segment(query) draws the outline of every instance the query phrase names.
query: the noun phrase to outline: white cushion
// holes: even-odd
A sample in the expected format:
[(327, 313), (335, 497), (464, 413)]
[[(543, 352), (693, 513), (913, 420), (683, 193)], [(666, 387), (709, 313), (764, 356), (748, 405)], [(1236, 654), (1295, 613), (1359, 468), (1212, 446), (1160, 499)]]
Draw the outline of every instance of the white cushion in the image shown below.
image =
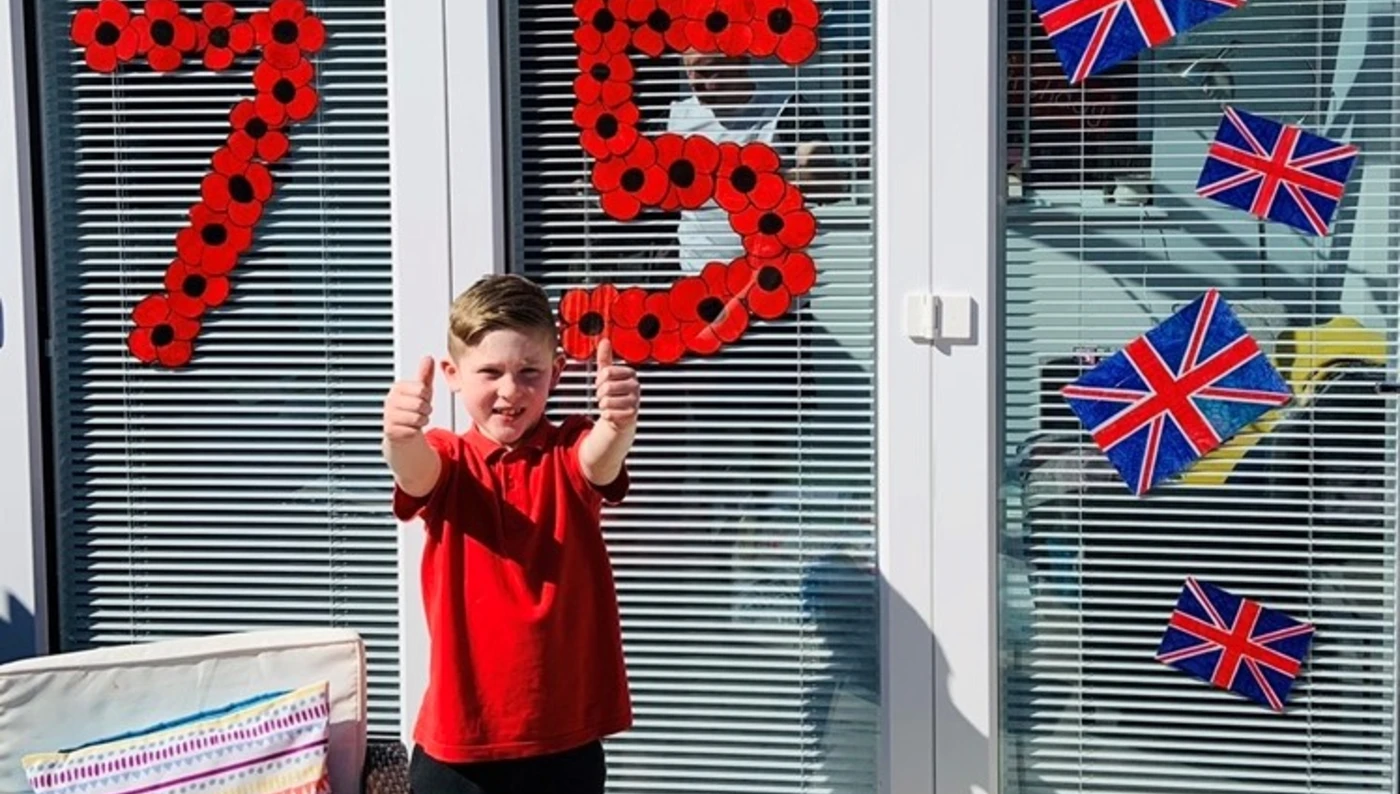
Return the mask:
[(37, 657), (0, 666), (0, 794), (31, 792), (20, 761), (25, 754), (71, 747), (280, 689), (295, 689), (320, 680), (330, 682), (330, 778), (332, 794), (357, 794), (364, 760), (367, 729), (367, 706), (364, 646), (356, 631), (341, 629), (296, 629), (242, 633), (121, 646)]

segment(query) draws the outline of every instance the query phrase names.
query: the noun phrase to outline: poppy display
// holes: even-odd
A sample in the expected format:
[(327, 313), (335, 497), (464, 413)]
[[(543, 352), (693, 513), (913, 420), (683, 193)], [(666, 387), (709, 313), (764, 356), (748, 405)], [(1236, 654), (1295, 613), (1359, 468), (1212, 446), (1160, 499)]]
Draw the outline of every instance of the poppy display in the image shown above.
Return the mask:
[(228, 148), (218, 150), (212, 160), (215, 169), (205, 177), (201, 184), (201, 195), (206, 205), (213, 211), (226, 214), (231, 222), (239, 226), (250, 227), (256, 224), (262, 213), (264, 203), (271, 197), (273, 186), (272, 178), (266, 167), (257, 162), (239, 158)]
[(594, 168), (592, 177), (593, 185), (600, 193), (602, 207), (608, 215), (618, 220), (630, 220), (638, 215), (644, 206), (658, 206), (667, 193), (669, 184), (666, 172), (657, 159), (656, 146), (649, 140), (644, 138), (638, 140), (626, 155), (599, 160)]
[(242, 100), (230, 111), (230, 122), (233, 129), (225, 147), (237, 157), (244, 160), (259, 159), (267, 163), (275, 163), (287, 153), (290, 147), (289, 141), (281, 125), (273, 124), (258, 114), (254, 100)]
[(170, 308), (176, 314), (191, 318), (199, 318), (208, 308), (221, 305), (229, 295), (230, 285), (227, 276), (208, 273), (177, 258), (167, 269), (164, 282)]
[(195, 23), (181, 12), (179, 5), (173, 0), (146, 0), (143, 14), (133, 18), (131, 24), (137, 35), (137, 53), (145, 56), (151, 69), (162, 72), (173, 71), (182, 65), (185, 54), (195, 51), (198, 43), (198, 33)]
[(268, 61), (261, 62), (254, 70), (254, 84), (258, 91), (255, 101), (255, 107), (259, 116), (276, 125), (307, 119), (318, 105), (318, 95), (310, 85), (315, 70), (305, 58), (288, 69), (279, 68)]
[(139, 34), (131, 24), (133, 17), (125, 4), (119, 0), (100, 0), (94, 8), (80, 9), (74, 16), (70, 29), (70, 36), (75, 45), (84, 48), (84, 57), (86, 65), (95, 71), (106, 73), (114, 71), (119, 63), (129, 62), (136, 57), (139, 47)]
[(276, 69), (290, 70), (306, 57), (319, 51), (325, 43), (326, 31), (320, 19), (308, 13), (303, 0), (275, 0), (267, 11), (253, 14), (250, 22), (266, 62)]
[(786, 251), (796, 250), (806, 247), (814, 239), (816, 228), (815, 218), (805, 207), (805, 200), (800, 190), (788, 184), (785, 194), (775, 206), (765, 209), (755, 206), (730, 216), (731, 228), (742, 236), (745, 250), (751, 255), (761, 257), (775, 257)]
[(180, 315), (174, 311), (168, 298), (163, 294), (153, 294), (142, 300), (133, 310), (132, 318), (136, 326), (128, 335), (128, 349), (136, 358), (144, 363), (158, 362), (166, 367), (179, 367), (189, 362), (193, 349), (193, 340), (201, 328), (199, 320)]
[(783, 63), (793, 65), (803, 62), (813, 55), (817, 48), (817, 31), (820, 21), (819, 11), (814, 0), (753, 0), (754, 10), (751, 26), (752, 36), (749, 54), (764, 58), (776, 55)]
[(657, 163), (667, 176), (667, 190), (660, 203), (662, 209), (668, 211), (680, 208), (697, 209), (711, 199), (715, 191), (714, 177), (720, 161), (718, 147), (713, 141), (701, 136), (683, 136), (667, 133), (656, 138), (656, 153)]
[(753, 21), (753, 5), (751, 0), (687, 0), (685, 10), (687, 19), (686, 36), (689, 47), (702, 52), (718, 51), (730, 57), (736, 57), (747, 53), (754, 38)]
[(577, 0), (574, 7), (575, 14), (581, 23), (574, 33), (574, 40), (583, 53), (624, 53), (632, 37), (626, 14), (626, 0)]
[(196, 23), (197, 42), (196, 49), (202, 53), (204, 65), (211, 70), (221, 71), (230, 67), (237, 57), (251, 51), (257, 42), (252, 25), (245, 21), (238, 21), (235, 8), (224, 2), (209, 2), (204, 4), (200, 18)]
[(617, 289), (608, 283), (591, 289), (575, 289), (564, 295), (560, 302), (560, 320), (561, 344), (568, 355), (575, 358), (586, 359), (594, 355), (601, 340), (609, 337), (613, 318), (613, 310), (619, 294)]
[(686, 33), (685, 0), (627, 0), (627, 19), (632, 25), (631, 43), (634, 48), (650, 57), (658, 57), (667, 49), (676, 52), (683, 52), (690, 47)]
[(763, 319), (775, 319), (789, 312), (793, 299), (809, 292), (816, 282), (815, 264), (806, 253), (791, 252), (769, 259), (743, 257), (729, 264), (727, 283), (730, 291), (741, 297), (753, 315)]
[(611, 341), (616, 354), (630, 363), (638, 363), (652, 359), (659, 363), (672, 363), (680, 359), (686, 349), (679, 322), (671, 309), (671, 292), (648, 292), (640, 288), (631, 288), (620, 293), (613, 305)]
[(673, 285), (670, 291), (670, 307), (679, 324), (681, 337), (689, 351), (702, 355), (712, 355), (725, 344), (736, 341), (749, 326), (749, 314), (741, 299), (729, 286), (728, 274), (729, 268), (724, 263), (712, 262), (704, 267), (699, 276), (682, 278)]

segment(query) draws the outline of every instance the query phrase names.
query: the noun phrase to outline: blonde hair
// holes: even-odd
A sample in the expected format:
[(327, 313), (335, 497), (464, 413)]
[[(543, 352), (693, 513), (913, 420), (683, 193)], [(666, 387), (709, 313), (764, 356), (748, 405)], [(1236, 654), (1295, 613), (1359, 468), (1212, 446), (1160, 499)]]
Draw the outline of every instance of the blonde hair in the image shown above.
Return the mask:
[(505, 329), (528, 333), (548, 333), (552, 348), (558, 344), (558, 329), (547, 295), (540, 287), (524, 277), (512, 274), (484, 276), (455, 299), (450, 310), (448, 345), (451, 356), (456, 357), (480, 342), (483, 337), (492, 331)]

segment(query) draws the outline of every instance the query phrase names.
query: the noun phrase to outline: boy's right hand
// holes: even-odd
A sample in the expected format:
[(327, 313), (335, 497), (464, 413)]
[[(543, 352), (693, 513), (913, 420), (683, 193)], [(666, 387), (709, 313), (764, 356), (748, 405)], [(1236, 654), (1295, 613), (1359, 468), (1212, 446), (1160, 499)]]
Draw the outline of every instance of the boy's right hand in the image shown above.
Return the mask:
[(416, 379), (398, 381), (393, 384), (385, 400), (383, 420), (385, 438), (392, 442), (407, 440), (419, 435), (428, 423), (432, 408), (432, 393), (435, 363), (432, 357), (426, 356), (421, 360)]

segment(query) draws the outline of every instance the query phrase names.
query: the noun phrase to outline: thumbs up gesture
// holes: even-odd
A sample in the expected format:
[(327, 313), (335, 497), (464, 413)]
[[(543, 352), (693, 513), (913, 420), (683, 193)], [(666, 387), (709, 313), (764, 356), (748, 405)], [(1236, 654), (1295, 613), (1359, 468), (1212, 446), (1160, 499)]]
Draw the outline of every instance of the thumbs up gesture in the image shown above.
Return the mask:
[(420, 434), (428, 422), (432, 409), (432, 389), (435, 365), (432, 357), (426, 355), (421, 361), (415, 378), (395, 382), (390, 389), (384, 403), (383, 428), (385, 437), (391, 441), (403, 441)]
[(615, 364), (610, 340), (605, 339), (598, 345), (597, 356), (596, 395), (601, 420), (610, 424), (616, 429), (623, 430), (632, 427), (637, 421), (640, 404), (640, 385), (634, 368)]

